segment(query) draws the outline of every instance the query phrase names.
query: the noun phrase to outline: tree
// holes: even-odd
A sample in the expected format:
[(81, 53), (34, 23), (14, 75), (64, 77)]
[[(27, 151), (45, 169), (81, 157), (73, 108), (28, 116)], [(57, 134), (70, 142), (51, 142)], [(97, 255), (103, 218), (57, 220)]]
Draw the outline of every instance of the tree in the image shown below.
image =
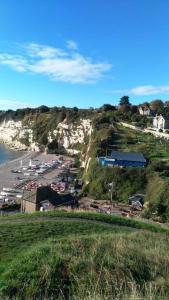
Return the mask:
[(100, 109), (103, 111), (107, 112), (108, 111), (114, 111), (115, 109), (115, 107), (110, 104), (104, 104)]
[(148, 102), (143, 102), (145, 103), (141, 104), (141, 106), (148, 107), (149, 109), (150, 106)]
[(43, 105), (37, 108), (40, 113), (42, 113), (49, 112), (50, 109), (48, 109), (50, 108), (44, 105)]
[(124, 104), (120, 105), (120, 106), (119, 110), (123, 113), (127, 113), (127, 112), (131, 111), (131, 106), (128, 104)]
[(169, 221), (169, 188), (168, 183), (162, 178), (158, 176), (160, 175), (157, 175), (150, 179), (148, 184), (147, 189), (145, 200), (145, 203), (147, 200), (148, 204), (148, 208), (146, 212), (147, 214), (148, 215), (153, 216), (153, 218), (161, 219), (162, 221), (167, 222)]
[(129, 96), (124, 96), (120, 98), (119, 106), (120, 104), (120, 106), (123, 105), (131, 105), (129, 100)]
[(138, 113), (138, 107), (135, 105), (131, 105), (131, 112), (134, 114)]
[(156, 112), (158, 113), (162, 113), (162, 112), (164, 108), (164, 104), (162, 100), (156, 99), (157, 100), (153, 100), (150, 104), (151, 109)]
[(73, 107), (73, 111), (78, 113), (79, 109), (77, 107)]

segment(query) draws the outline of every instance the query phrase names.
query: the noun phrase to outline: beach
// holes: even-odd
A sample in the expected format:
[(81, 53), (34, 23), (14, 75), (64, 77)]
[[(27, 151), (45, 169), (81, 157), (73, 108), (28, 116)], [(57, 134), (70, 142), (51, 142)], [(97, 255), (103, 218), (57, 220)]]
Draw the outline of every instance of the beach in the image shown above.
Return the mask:
[[(52, 179), (59, 175), (60, 172), (61, 174), (61, 169), (55, 168), (50, 170), (46, 173), (42, 175), (36, 176), (38, 177), (32, 176), (25, 176), (24, 174), (20, 174), (11, 172), (12, 170), (16, 170), (20, 169), (21, 163), (23, 167), (24, 166), (28, 167), (31, 161), (32, 164), (50, 163), (52, 160), (56, 160), (60, 157), (54, 154), (48, 154), (37, 152), (27, 152), (29, 153), (25, 153), (18, 158), (0, 165), (0, 189), (1, 191), (3, 187), (12, 188), (16, 185), (20, 184), (22, 182), (17, 179), (19, 178), (30, 181), (35, 180), (43, 184), (47, 184), (51, 183)], [(66, 157), (64, 157), (64, 162), (70, 161), (70, 158)]]

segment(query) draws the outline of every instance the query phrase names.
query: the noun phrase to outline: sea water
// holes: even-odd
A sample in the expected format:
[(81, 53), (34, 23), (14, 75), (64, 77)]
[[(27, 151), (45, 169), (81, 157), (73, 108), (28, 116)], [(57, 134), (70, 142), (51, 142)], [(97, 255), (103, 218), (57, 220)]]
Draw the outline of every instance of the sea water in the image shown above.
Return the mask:
[(0, 164), (2, 164), (7, 162), (11, 160), (17, 159), (18, 158), (22, 155), (20, 151), (15, 151), (8, 148), (3, 144), (0, 144)]

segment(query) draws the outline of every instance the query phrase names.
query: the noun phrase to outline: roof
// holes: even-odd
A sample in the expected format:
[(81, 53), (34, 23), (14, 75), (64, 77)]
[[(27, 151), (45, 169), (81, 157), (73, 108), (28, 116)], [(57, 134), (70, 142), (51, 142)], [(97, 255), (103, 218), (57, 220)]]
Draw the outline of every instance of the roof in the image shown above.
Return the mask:
[(43, 187), (39, 187), (31, 191), (24, 191), (23, 199), (26, 201), (36, 204), (38, 204), (44, 201), (49, 201), (51, 205), (55, 206), (62, 205), (66, 203), (70, 203), (73, 202), (74, 198), (73, 195), (69, 194), (60, 194), (55, 191), (49, 186), (41, 186)]
[(169, 116), (157, 115), (156, 114), (155, 118), (160, 118), (161, 117), (165, 120), (169, 120)]
[(144, 110), (149, 110), (151, 109), (147, 106), (140, 105), (139, 108), (142, 108)]
[(169, 120), (169, 116), (162, 116), (165, 120)]
[(53, 193), (53, 196), (47, 199), (40, 201), (40, 204), (46, 203), (47, 202), (51, 204), (52, 206), (56, 206), (65, 205), (69, 204), (69, 205), (73, 203), (75, 199), (71, 194), (58, 194), (56, 191), (54, 195)]
[(146, 109), (150, 109), (149, 105), (145, 103), (146, 104), (141, 104), (140, 103), (139, 108)]
[(126, 152), (112, 151), (111, 154), (111, 158), (118, 160), (140, 162), (144, 162), (145, 164), (146, 160), (143, 155), (142, 153), (138, 152)]
[(138, 194), (134, 194), (128, 198), (129, 200), (138, 199), (138, 198), (143, 199), (145, 196), (145, 194), (141, 194), (137, 193)]

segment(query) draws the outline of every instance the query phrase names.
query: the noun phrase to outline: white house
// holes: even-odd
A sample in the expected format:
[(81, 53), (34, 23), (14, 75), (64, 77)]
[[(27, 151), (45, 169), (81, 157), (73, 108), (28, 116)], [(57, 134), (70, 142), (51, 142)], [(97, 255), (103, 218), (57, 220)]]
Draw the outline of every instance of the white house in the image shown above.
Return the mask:
[(164, 130), (169, 130), (169, 116), (156, 115), (153, 119), (153, 128), (159, 131), (160, 130), (166, 131)]
[(139, 114), (142, 115), (150, 115), (151, 113), (151, 111), (148, 105), (147, 104), (143, 104), (139, 106)]

